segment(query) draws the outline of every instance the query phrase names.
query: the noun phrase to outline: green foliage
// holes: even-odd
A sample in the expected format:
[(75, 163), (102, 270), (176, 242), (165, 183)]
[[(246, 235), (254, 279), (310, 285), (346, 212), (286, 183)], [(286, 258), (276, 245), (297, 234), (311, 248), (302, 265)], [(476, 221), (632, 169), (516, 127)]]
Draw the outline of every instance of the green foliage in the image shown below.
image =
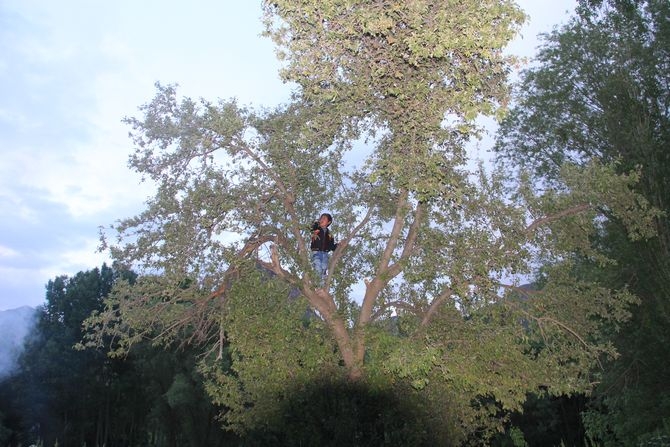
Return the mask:
[[(104, 442), (102, 427), (106, 422), (101, 414), (89, 414), (87, 410), (94, 408), (102, 409), (109, 395), (105, 385), (114, 375), (113, 368), (102, 352), (76, 352), (72, 348), (82, 334), (81, 325), (83, 320), (91, 311), (101, 309), (103, 299), (111, 289), (114, 280), (124, 273), (103, 264), (102, 268), (80, 273), (71, 278), (61, 276), (49, 281), (46, 288), (46, 305), (38, 310), (39, 319), (35, 331), (29, 338), (19, 362), (20, 372), (9, 380), (10, 392), (7, 399), (11, 404), (17, 440), (32, 442), (39, 438), (48, 445), (58, 442), (72, 444)], [(30, 431), (30, 427), (38, 427), (37, 431)]]
[(145, 343), (138, 344), (132, 354), (122, 359), (111, 359), (101, 350), (74, 350), (73, 346), (81, 336), (82, 318), (93, 311), (101, 311), (105, 297), (115, 282), (136, 278), (132, 273), (103, 265), (100, 269), (77, 273), (72, 277), (60, 276), (48, 282), (45, 307), (39, 309), (39, 323), (20, 358), (20, 369), (16, 374), (0, 383), (0, 439), (3, 445), (143, 445), (163, 446), (174, 445), (220, 445), (236, 437), (223, 432), (216, 419), (219, 410), (206, 398), (201, 378), (198, 374), (193, 351), (172, 353), (152, 348)]
[[(648, 215), (657, 238), (647, 239), (648, 233), (622, 228), (639, 219), (636, 208), (619, 202), (605, 210), (610, 219), (589, 237), (591, 247), (607, 255), (608, 263), (586, 251), (576, 258), (575, 271), (606, 288), (623, 288), (638, 296), (639, 303), (628, 322), (618, 319), (606, 333), (621, 357), (605, 364), (606, 370), (596, 375), (600, 384), (596, 389), (591, 409), (585, 418), (591, 438), (604, 445), (635, 445), (661, 429), (668, 417), (668, 358), (666, 336), (670, 315), (668, 308), (670, 269), (668, 263), (668, 173), (669, 109), (670, 91), (667, 80), (670, 4), (666, 1), (581, 1), (579, 15), (566, 26), (548, 36), (538, 55), (538, 65), (526, 72), (519, 88), (518, 103), (502, 126), (496, 149), (528, 175), (548, 186), (555, 186), (565, 160), (582, 167), (591, 159), (610, 165), (614, 172), (639, 178), (631, 187), (639, 194), (637, 201), (644, 207), (655, 207), (658, 211)], [(618, 189), (608, 182), (597, 182), (591, 187), (612, 198)]]
[(215, 402), (229, 409), (224, 416), (227, 423), (238, 431), (245, 432), (251, 427), (257, 427), (270, 420), (272, 414), (289, 389), (311, 381), (327, 368), (332, 368), (335, 375), (345, 375), (345, 370), (337, 371), (338, 358), (334, 341), (324, 326), (309, 310), (308, 304), (304, 298), (290, 298), (286, 284), (268, 276), (268, 272), (252, 264), (243, 267), (239, 280), (235, 283), (227, 297), (220, 324), (225, 328), (226, 346), (225, 359), (220, 353), (217, 357), (205, 359), (201, 366), (208, 380), (207, 389)]
[[(453, 442), (480, 443), (501, 428), (508, 413), (521, 407), (527, 393), (545, 386), (552, 394), (586, 392), (594, 386), (590, 373), (602, 358), (616, 354), (605, 334), (624, 320), (634, 299), (624, 288), (608, 288), (578, 276), (574, 258), (583, 257), (607, 266), (612, 259), (592, 241), (613, 218), (622, 221), (632, 238), (652, 235), (656, 210), (633, 191), (638, 172), (618, 172), (613, 163), (562, 164), (549, 188), (537, 189), (532, 176), (503, 169), (468, 168), (464, 143), (476, 133), (474, 119), (479, 115), (501, 113), (508, 98), (506, 78), (513, 60), (502, 53), (525, 17), (513, 2), (504, 0), (453, 2), (316, 1), (264, 2), (267, 32), (278, 44), (286, 60), (283, 76), (297, 86), (292, 103), (267, 112), (239, 107), (234, 100), (216, 102), (178, 97), (175, 87), (158, 85), (156, 97), (142, 108), (142, 117), (128, 119), (136, 147), (130, 166), (156, 183), (157, 191), (144, 212), (115, 225), (116, 243), (103, 238), (116, 260), (143, 273), (136, 283), (119, 283), (103, 310), (88, 319), (89, 346), (108, 345), (120, 356), (145, 339), (163, 346), (196, 346), (204, 356), (201, 368), (214, 401), (228, 409), (223, 419), (241, 433), (256, 430), (290, 400), (287, 394), (329, 375), (387, 390), (395, 383), (407, 384), (432, 416), (441, 419)], [(336, 216), (332, 229), (340, 242), (322, 287), (314, 278), (305, 226), (324, 209)], [(543, 284), (530, 292), (519, 284), (536, 273)], [(355, 161), (353, 149), (364, 140), (368, 151), (363, 160)]]
[[(440, 128), (444, 108), (469, 122), (479, 113), (491, 113), (505, 91), (504, 81), (509, 60), (502, 55), (502, 49), (514, 36), (525, 16), (514, 3), (506, 1), (464, 2), (457, 4), (436, 4), (422, 1), (405, 4), (376, 1), (350, 1), (333, 0), (325, 2), (307, 1), (299, 3), (284, 1), (265, 2), (267, 32), (280, 47), (280, 56), (288, 62), (281, 74), (288, 80), (298, 83), (309, 100), (326, 99), (356, 115), (371, 114), (392, 126), (402, 121), (415, 123), (422, 127), (412, 129), (415, 136), (425, 136)], [(399, 135), (402, 129), (391, 129)]]
[(10, 437), (12, 436), (12, 430), (11, 428), (6, 426), (5, 423), (5, 416), (1, 411), (0, 414), (0, 443), (4, 445), (9, 445), (10, 441)]
[(371, 335), (366, 364), (366, 379), (354, 383), (349, 381), (336, 344), (323, 322), (310, 310), (304, 297), (291, 298), (284, 282), (268, 276), (268, 272), (251, 265), (245, 269), (228, 296), (222, 324), (226, 329), (227, 346), (222, 356), (205, 359), (201, 364), (201, 369), (208, 380), (206, 388), (216, 403), (226, 406), (227, 410), (223, 415), (226, 425), (240, 434), (247, 445), (448, 445), (463, 437), (456, 420), (440, 409), (453, 397), (446, 388), (432, 397), (387, 374), (383, 367), (390, 351), (398, 349), (398, 340), (382, 327), (376, 335)]
[[(463, 144), (474, 128), (474, 121), (479, 114), (494, 115), (507, 100), (506, 76), (514, 59), (503, 55), (502, 49), (514, 36), (525, 17), (513, 2), (505, 0), (436, 3), (423, 1), (407, 3), (400, 2), (331, 0), (295, 2), (287, 1), (264, 2), (267, 33), (278, 45), (280, 57), (287, 61), (281, 75), (300, 87), (300, 96), (307, 102), (328, 104), (327, 120), (334, 120), (345, 128), (355, 128), (359, 123), (391, 134), (378, 149), (372, 181), (383, 178), (428, 197), (443, 189), (444, 167), (464, 160)], [(432, 153), (438, 148), (448, 151), (448, 155)], [(444, 126), (446, 116), (450, 121), (450, 126)]]
[(541, 445), (552, 446), (584, 446), (595, 445), (587, 442), (584, 426), (581, 419), (581, 414), (586, 408), (586, 399), (585, 395), (562, 396), (551, 396), (544, 393), (528, 394), (522, 412), (513, 413), (505, 433), (498, 434), (491, 444), (498, 447), (516, 445), (522, 441), (531, 446)]
[(313, 382), (286, 390), (288, 398), (276, 408), (275, 414), (262, 425), (251, 430), (244, 439), (244, 445), (253, 446), (275, 445), (280, 446), (442, 446), (453, 445), (449, 438), (440, 438), (440, 431), (431, 426), (432, 419), (412, 392), (395, 389), (379, 389), (331, 377), (322, 377)]

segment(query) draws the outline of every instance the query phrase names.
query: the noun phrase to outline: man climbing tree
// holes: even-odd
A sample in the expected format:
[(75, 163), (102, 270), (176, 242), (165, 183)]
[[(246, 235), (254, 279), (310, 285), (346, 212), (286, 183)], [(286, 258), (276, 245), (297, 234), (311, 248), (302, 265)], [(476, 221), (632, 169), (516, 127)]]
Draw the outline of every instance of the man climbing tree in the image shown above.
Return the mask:
[[(606, 258), (591, 246), (589, 238), (609, 215), (619, 217), (634, 238), (650, 235), (653, 212), (630, 188), (637, 180), (636, 172), (617, 175), (608, 165), (563, 166), (558, 188), (539, 192), (526, 178), (513, 182), (505, 171), (468, 170), (465, 143), (477, 133), (476, 116), (501, 114), (508, 99), (507, 75), (514, 60), (501, 52), (525, 18), (513, 1), (414, 2), (310, 0), (264, 2), (266, 33), (274, 39), (285, 62), (282, 76), (297, 86), (292, 102), (271, 112), (255, 112), (230, 101), (212, 102), (178, 98), (176, 88), (159, 85), (156, 97), (142, 108), (143, 117), (129, 119), (136, 148), (131, 166), (157, 183), (157, 192), (143, 213), (116, 226), (120, 242), (109, 247), (115, 259), (151, 274), (132, 287), (118, 287), (108, 311), (89, 322), (119, 336), (121, 351), (147, 335), (162, 343), (201, 342), (209, 354), (203, 362), (212, 398), (228, 407), (226, 422), (243, 431), (271, 415), (273, 398), (281, 401), (285, 387), (326, 375), (382, 387), (405, 383), (424, 405), (437, 404), (432, 414), (447, 430), (450, 443), (476, 432), (483, 438), (499, 427), (501, 410), (519, 409), (527, 392), (543, 388), (562, 394), (590, 388), (589, 371), (601, 356), (615, 353), (600, 333), (604, 323), (624, 319), (632, 297), (624, 291), (611, 291), (572, 277), (572, 254), (577, 251), (605, 262)], [(309, 240), (304, 237), (304, 225), (317, 205), (337, 213), (340, 239), (329, 265), (325, 288), (311, 266)], [(542, 266), (541, 283), (532, 291), (518, 286)], [(352, 146), (367, 141), (365, 159), (353, 163)], [(228, 348), (234, 374), (224, 374), (218, 366)], [(316, 317), (304, 324), (304, 306)], [(301, 297), (286, 300), (296, 290)]]
[(329, 252), (334, 251), (337, 246), (329, 228), (332, 222), (332, 216), (328, 213), (323, 213), (320, 217), (318, 221), (314, 221), (311, 228), (312, 231), (310, 248), (312, 251), (312, 263), (316, 272), (321, 275), (321, 283), (325, 280), (327, 274), (329, 259)]

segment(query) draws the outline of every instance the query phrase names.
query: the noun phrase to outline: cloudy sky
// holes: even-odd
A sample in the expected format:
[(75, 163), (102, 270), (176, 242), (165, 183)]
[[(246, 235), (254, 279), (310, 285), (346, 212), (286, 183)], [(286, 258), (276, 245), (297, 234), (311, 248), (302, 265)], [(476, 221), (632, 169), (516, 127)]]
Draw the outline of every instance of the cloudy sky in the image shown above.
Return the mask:
[[(69, 275), (98, 266), (108, 258), (97, 250), (99, 227), (136, 214), (151, 191), (126, 166), (132, 146), (121, 118), (135, 115), (139, 106), (153, 98), (155, 82), (179, 84), (180, 94), (211, 99), (235, 97), (243, 104), (270, 106), (286, 101), (289, 91), (279, 82), (272, 43), (260, 36), (260, 0), (117, 0), (111, 3), (94, 0), (0, 0), (0, 310), (44, 303), (44, 284), (57, 275)], [(510, 48), (510, 52), (531, 57), (538, 44), (537, 35), (565, 22), (576, 0), (517, 0), (531, 17), (521, 36)]]

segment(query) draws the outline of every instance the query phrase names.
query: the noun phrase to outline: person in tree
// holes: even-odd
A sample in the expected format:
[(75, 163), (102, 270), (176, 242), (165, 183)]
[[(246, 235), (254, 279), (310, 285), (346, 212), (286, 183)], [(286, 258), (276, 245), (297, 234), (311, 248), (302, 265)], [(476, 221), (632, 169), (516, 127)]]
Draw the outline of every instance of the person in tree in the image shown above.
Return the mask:
[(319, 275), (322, 283), (326, 276), (329, 260), (329, 252), (335, 250), (337, 245), (328, 227), (332, 224), (332, 216), (328, 213), (323, 213), (318, 220), (314, 221), (311, 228), (311, 237), (312, 263), (314, 268)]

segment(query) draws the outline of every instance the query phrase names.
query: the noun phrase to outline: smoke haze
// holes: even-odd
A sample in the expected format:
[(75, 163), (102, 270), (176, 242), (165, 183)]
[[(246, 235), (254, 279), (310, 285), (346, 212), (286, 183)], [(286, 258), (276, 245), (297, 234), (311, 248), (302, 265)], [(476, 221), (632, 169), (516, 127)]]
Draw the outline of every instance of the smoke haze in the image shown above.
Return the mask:
[(26, 336), (32, 331), (36, 321), (37, 313), (35, 309), (27, 306), (17, 308), (4, 311), (0, 311), (0, 382), (8, 377), (13, 373), (17, 366), (17, 360), (23, 349)]

